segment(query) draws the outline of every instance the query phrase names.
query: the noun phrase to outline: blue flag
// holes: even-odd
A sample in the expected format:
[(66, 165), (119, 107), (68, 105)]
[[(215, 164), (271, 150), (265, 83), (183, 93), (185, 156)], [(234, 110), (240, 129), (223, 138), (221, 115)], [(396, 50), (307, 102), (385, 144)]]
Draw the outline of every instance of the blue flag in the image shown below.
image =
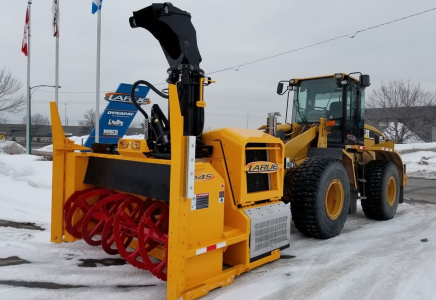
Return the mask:
[(102, 3), (103, 0), (92, 0), (92, 14), (94, 14), (98, 11), (101, 11)]

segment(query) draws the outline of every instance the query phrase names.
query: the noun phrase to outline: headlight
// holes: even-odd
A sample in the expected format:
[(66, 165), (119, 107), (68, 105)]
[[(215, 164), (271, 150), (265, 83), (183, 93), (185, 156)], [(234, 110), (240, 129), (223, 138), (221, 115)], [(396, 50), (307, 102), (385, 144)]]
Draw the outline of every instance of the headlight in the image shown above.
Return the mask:
[(343, 78), (343, 74), (339, 73), (337, 74), (335, 74), (335, 78), (338, 79), (342, 79)]

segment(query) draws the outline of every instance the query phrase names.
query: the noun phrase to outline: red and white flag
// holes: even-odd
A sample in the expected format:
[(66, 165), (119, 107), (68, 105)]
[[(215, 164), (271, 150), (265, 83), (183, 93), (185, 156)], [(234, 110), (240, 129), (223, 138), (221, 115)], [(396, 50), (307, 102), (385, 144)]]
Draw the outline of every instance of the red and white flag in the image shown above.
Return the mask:
[(26, 15), (24, 31), (23, 39), (22, 44), (22, 48), (21, 50), (24, 54), (26, 57), (28, 54), (28, 25), (29, 23), (28, 10), (26, 10)]
[(59, 37), (58, 19), (59, 15), (58, 5), (57, 0), (54, 0), (53, 4), (52, 5), (53, 21), (54, 35), (55, 37)]

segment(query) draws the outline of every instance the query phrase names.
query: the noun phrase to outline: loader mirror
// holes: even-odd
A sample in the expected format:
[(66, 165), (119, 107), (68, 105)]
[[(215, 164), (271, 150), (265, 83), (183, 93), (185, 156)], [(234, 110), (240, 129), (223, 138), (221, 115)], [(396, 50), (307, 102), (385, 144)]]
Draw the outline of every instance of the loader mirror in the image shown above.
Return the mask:
[(133, 17), (130, 17), (129, 21), (132, 28), (142, 27), (149, 31), (159, 42), (170, 66), (175, 68), (181, 64), (190, 64), (198, 69), (202, 59), (197, 44), (195, 28), (191, 22), (191, 16), (188, 12), (180, 10), (167, 1), (166, 3), (153, 4), (133, 13)]
[(279, 82), (277, 88), (277, 94), (281, 95), (283, 91), (283, 83), (281, 82)]
[(360, 75), (359, 82), (360, 80), (360, 86), (363, 88), (369, 87), (371, 85), (370, 80), (370, 76), (368, 75)]

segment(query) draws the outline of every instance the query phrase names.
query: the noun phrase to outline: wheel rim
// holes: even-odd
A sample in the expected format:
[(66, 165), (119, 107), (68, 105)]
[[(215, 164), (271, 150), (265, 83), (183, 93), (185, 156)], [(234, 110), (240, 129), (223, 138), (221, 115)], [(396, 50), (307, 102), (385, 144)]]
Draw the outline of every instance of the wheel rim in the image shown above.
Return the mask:
[(396, 198), (397, 188), (395, 179), (392, 175), (388, 180), (386, 191), (386, 196), (389, 206), (393, 206), (396, 200)]
[(328, 217), (332, 220), (336, 220), (340, 215), (342, 211), (344, 200), (344, 191), (342, 183), (339, 179), (333, 179), (329, 184), (327, 188), (325, 199), (325, 209)]

